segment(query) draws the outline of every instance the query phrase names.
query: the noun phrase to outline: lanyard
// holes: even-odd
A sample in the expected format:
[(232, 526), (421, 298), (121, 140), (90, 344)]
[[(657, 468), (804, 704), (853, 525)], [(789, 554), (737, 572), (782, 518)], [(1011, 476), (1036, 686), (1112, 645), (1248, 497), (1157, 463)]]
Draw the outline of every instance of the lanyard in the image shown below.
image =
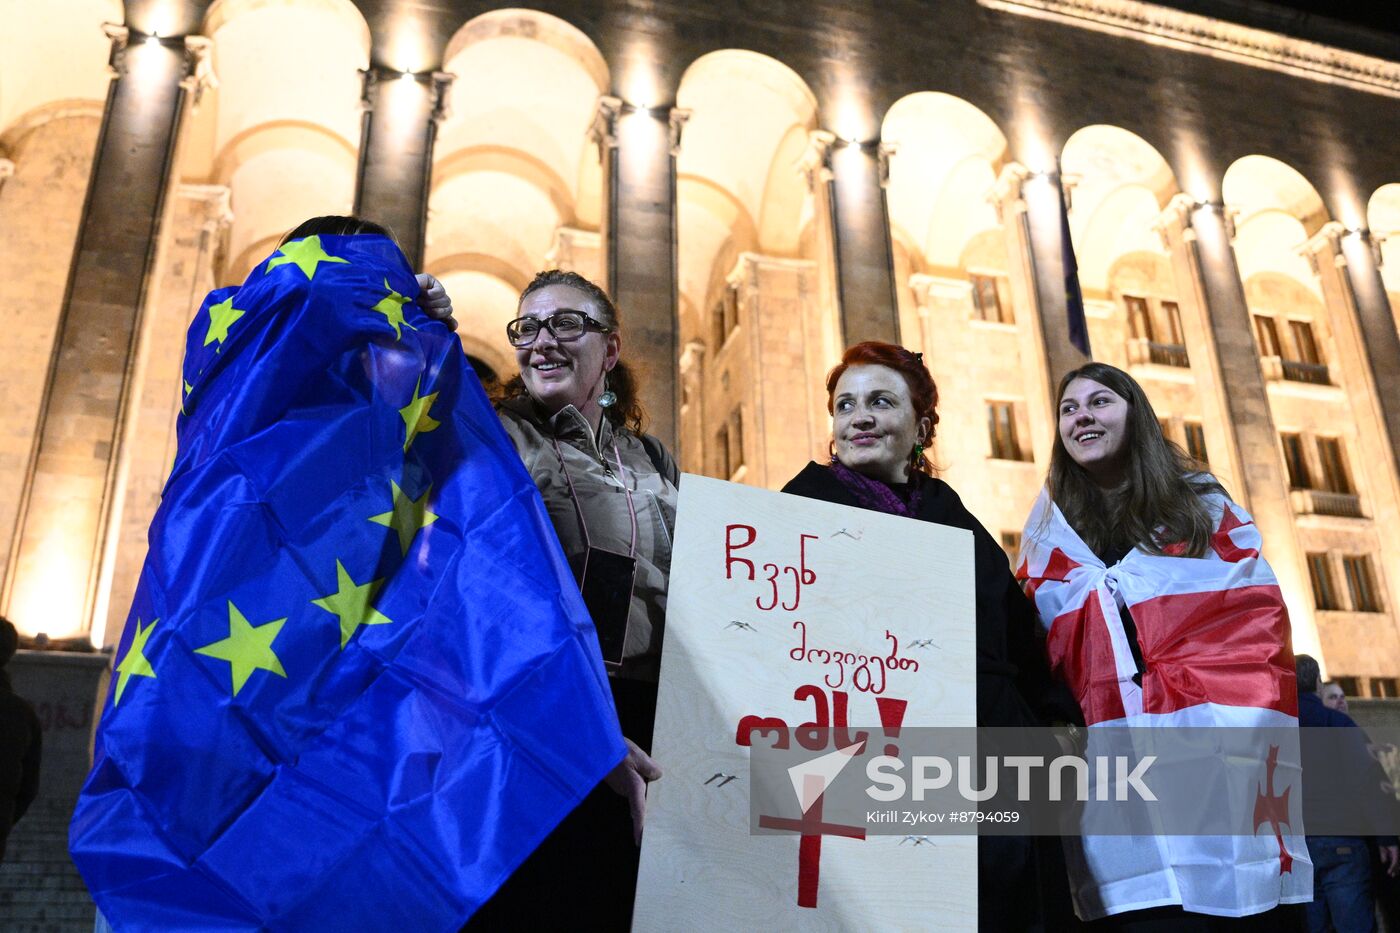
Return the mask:
[[(569, 490), (571, 500), (574, 505), (587, 550), (592, 548), (587, 523), (557, 438), (551, 434), (551, 439)], [(637, 539), (637, 518), (632, 494), (627, 485), (619, 452), (615, 440), (610, 444), (618, 466), (618, 476), (626, 499), (631, 528), (631, 538), (628, 557), (635, 559)]]

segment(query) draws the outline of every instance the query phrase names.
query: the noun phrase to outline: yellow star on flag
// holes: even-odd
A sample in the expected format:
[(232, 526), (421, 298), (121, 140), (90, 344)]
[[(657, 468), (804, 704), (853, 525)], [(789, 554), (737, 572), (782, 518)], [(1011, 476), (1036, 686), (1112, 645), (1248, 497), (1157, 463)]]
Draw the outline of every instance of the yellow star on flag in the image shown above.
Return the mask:
[(271, 647), (287, 619), (283, 618), (253, 627), (233, 603), (229, 600), (229, 637), (197, 649), (195, 653), (220, 659), (229, 663), (234, 697), (240, 691), (255, 670), (266, 670), (285, 678), (286, 674), (279, 659)]
[(401, 339), (401, 327), (407, 327), (411, 330), (417, 330), (413, 326), (407, 323), (402, 312), (402, 306), (408, 302), (408, 298), (396, 292), (389, 284), (386, 277), (384, 281), (385, 288), (389, 290), (389, 294), (372, 307), (372, 310), (385, 316), (389, 324), (394, 327), (397, 339)]
[(439, 394), (434, 392), (426, 396), (420, 396), (421, 376), (415, 387), (412, 399), (399, 412), (406, 426), (406, 437), (403, 448), (406, 453), (417, 434), (430, 432), (439, 427), (440, 422), (430, 417), (430, 409)]
[(126, 654), (121, 663), (117, 665), (118, 679), (113, 705), (119, 704), (129, 679), (134, 676), (155, 678), (156, 675), (149, 661), (144, 654), (145, 646), (158, 619), (143, 628), (139, 616), (136, 622), (136, 633)]
[(399, 541), (402, 555), (406, 554), (417, 531), (437, 520), (439, 516), (428, 511), (426, 505), (431, 486), (416, 501), (403, 492), (397, 484), (391, 480), (393, 506), (391, 511), (370, 517), (369, 521), (383, 525), (396, 531)]
[(280, 248), (277, 255), (269, 261), (266, 271), (270, 273), (273, 269), (288, 263), (295, 264), (307, 277), (312, 280), (320, 262), (339, 263), (348, 263), (347, 259), (331, 256), (322, 249), (319, 235), (313, 235), (303, 239), (291, 242)]
[(217, 341), (221, 350), (223, 342), (227, 339), (229, 327), (247, 312), (233, 307), (233, 296), (209, 308), (210, 324), (202, 345), (206, 346)]
[(336, 565), (338, 589), (336, 593), (310, 601), (316, 606), (334, 614), (339, 618), (342, 650), (359, 626), (392, 623), (391, 619), (371, 607), (370, 604), (385, 580), (374, 580), (365, 584), (356, 584), (338, 559)]

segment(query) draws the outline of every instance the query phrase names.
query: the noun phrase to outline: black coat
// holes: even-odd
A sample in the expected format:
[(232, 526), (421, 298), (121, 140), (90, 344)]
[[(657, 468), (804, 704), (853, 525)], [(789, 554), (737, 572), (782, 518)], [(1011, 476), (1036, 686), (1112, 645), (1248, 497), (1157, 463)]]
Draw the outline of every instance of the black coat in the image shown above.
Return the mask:
[[(983, 727), (1038, 726), (1053, 718), (1082, 722), (1077, 706), (1068, 690), (1052, 682), (1037, 615), (1013, 577), (1005, 552), (967, 508), (948, 484), (936, 479), (925, 479), (916, 519), (970, 530), (974, 534), (977, 725)], [(979, 930), (1000, 933), (1074, 928), (1064, 866), (1057, 839), (1046, 839), (1042, 845), (1025, 836), (992, 836), (978, 835), (978, 894)], [(812, 462), (782, 488), (783, 492), (848, 506), (864, 507), (829, 468)]]
[[(1077, 719), (1078, 707), (1065, 708), (1066, 700), (1074, 704), (1066, 691), (1053, 685), (1036, 612), (1015, 581), (1003, 549), (964, 505), (949, 484), (935, 478), (924, 481), (917, 519), (969, 530), (974, 534), (975, 564), (977, 724), (981, 726), (1022, 726), (1046, 724), (1050, 718)], [(812, 462), (782, 488), (783, 492), (848, 506), (862, 507), (855, 495), (826, 467)]]

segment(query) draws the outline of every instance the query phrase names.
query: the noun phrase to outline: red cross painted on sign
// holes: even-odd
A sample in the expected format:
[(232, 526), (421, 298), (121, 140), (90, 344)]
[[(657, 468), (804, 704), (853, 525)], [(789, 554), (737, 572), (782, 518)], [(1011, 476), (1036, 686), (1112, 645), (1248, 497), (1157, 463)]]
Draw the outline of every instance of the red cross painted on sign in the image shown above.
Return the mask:
[(817, 907), (821, 847), (822, 836), (829, 835), (864, 840), (866, 836), (865, 828), (823, 822), (822, 817), (824, 791), (822, 775), (809, 774), (804, 777), (804, 798), (813, 800), (800, 820), (760, 815), (758, 823), (761, 828), (787, 830), (800, 833), (798, 879), (798, 906), (808, 908)]

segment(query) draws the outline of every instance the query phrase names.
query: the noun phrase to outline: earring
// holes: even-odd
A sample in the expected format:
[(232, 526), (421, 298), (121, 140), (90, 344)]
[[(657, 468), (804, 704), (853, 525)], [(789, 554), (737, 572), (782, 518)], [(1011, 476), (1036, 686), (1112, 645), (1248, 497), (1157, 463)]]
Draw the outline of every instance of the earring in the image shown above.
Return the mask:
[(609, 408), (617, 404), (618, 398), (616, 394), (611, 390), (607, 388), (607, 375), (605, 371), (603, 378), (603, 387), (604, 391), (598, 396), (597, 404), (604, 409)]
[(829, 442), (829, 455), (831, 463), (838, 463), (839, 461), (837, 457), (834, 439)]

